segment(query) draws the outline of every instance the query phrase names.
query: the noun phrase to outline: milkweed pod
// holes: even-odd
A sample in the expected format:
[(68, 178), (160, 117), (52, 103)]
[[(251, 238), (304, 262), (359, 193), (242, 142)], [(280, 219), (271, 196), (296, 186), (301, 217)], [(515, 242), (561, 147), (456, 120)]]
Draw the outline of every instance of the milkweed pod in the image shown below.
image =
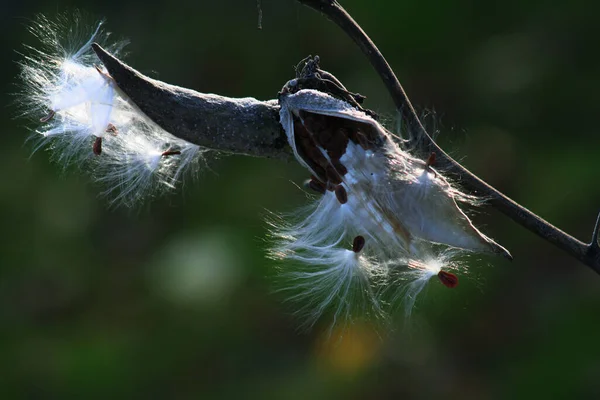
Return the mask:
[[(405, 239), (416, 238), (476, 252), (498, 253), (510, 258), (508, 251), (478, 230), (459, 206), (459, 203), (475, 206), (474, 197), (464, 194), (431, 166), (435, 160), (434, 154), (426, 161), (419, 160), (403, 150), (392, 134), (370, 115), (344, 101), (322, 92), (310, 89), (302, 89), (294, 93), (286, 92), (280, 95), (280, 119), (297, 160), (323, 182), (337, 188), (343, 183), (349, 196), (357, 194), (362, 203), (358, 206), (376, 211), (388, 225), (402, 228), (395, 230), (404, 232)], [(346, 196), (337, 196), (343, 200)]]

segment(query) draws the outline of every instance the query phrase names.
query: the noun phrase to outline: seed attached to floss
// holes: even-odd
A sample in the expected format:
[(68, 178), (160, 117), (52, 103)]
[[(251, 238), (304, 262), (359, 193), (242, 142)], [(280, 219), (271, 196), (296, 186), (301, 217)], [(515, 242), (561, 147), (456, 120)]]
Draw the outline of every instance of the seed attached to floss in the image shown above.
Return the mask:
[(320, 194), (325, 194), (326, 190), (326, 189), (325, 185), (314, 177), (311, 177), (311, 179), (306, 181), (305, 183), (305, 187)]
[(346, 204), (348, 200), (347, 193), (345, 189), (342, 185), (339, 185), (335, 187), (335, 192), (334, 190), (337, 199), (340, 203), (341, 204)]
[(327, 165), (326, 169), (325, 170), (327, 179), (332, 182), (338, 185), (342, 183), (342, 178), (336, 169), (331, 165)]
[(160, 155), (165, 157), (175, 155), (180, 155), (181, 153), (181, 151), (175, 150), (167, 150)]
[(429, 156), (426, 162), (426, 169), (430, 170), (430, 167), (434, 165), (436, 160), (436, 156), (435, 152), (432, 152)]
[(450, 288), (455, 288), (458, 284), (458, 278), (455, 274), (444, 271), (440, 271), (438, 274), (438, 277), (442, 283), (443, 284), (447, 287)]
[(359, 235), (360, 236), (356, 236), (353, 241), (353, 245), (352, 249), (354, 253), (358, 253), (361, 252), (364, 247), (365, 243), (365, 239), (364, 237)]
[(107, 81), (112, 82), (113, 80), (112, 78), (108, 73), (103, 71), (98, 65), (94, 65), (94, 67), (100, 75), (102, 75)]
[(109, 123), (106, 129), (107, 134), (108, 133), (113, 133), (111, 134), (116, 135), (118, 134), (118, 130), (116, 126), (111, 123)]
[(49, 121), (55, 116), (56, 112), (52, 110), (50, 110), (48, 114), (45, 116), (41, 118), (40, 117), (40, 122), (45, 123)]
[(96, 137), (92, 147), (93, 153), (98, 156), (101, 155), (102, 151), (102, 138), (100, 137)]

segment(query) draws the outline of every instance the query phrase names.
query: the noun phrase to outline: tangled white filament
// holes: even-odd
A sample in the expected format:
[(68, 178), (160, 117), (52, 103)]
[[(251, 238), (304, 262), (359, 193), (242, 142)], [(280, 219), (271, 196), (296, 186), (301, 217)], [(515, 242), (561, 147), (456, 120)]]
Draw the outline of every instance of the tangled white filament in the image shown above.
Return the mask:
[[(65, 166), (73, 164), (90, 169), (95, 179), (104, 184), (112, 204), (131, 206), (140, 200), (152, 195), (172, 189), (188, 170), (194, 171), (204, 149), (171, 135), (149, 119), (119, 90), (106, 70), (99, 62), (91, 48), (92, 42), (97, 42), (114, 54), (120, 54), (125, 42), (107, 43), (109, 34), (104, 31), (102, 22), (96, 24), (91, 36), (86, 31), (86, 24), (80, 14), (70, 15), (64, 14), (55, 23), (40, 15), (30, 30), (40, 40), (41, 48), (28, 47), (30, 53), (21, 64), (22, 94), (19, 98), (25, 115), (47, 115), (40, 120), (44, 125), (34, 131), (32, 138), (37, 148), (46, 147), (52, 151), (54, 159)], [(84, 45), (80, 47), (81, 37), (86, 37)]]

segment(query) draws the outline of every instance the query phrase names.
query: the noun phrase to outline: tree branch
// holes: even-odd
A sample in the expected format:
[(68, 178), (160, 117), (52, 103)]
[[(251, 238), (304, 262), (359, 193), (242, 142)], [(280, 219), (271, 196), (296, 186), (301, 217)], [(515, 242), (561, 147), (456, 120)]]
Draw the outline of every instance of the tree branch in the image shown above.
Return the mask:
[(279, 106), (276, 100), (263, 102), (252, 98), (235, 99), (212, 94), (204, 94), (148, 78), (125, 64), (95, 43), (91, 46), (117, 85), (142, 112), (162, 128), (173, 135), (195, 144), (208, 148), (226, 152), (262, 157), (287, 159), (292, 157), (285, 132), (279, 122)]
[(549, 223), (524, 207), (515, 202), (479, 178), (453, 159), (438, 146), (426, 131), (399, 81), (380, 51), (362, 29), (342, 7), (336, 0), (297, 0), (301, 3), (322, 13), (341, 28), (361, 49), (383, 81), (397, 108), (401, 112), (403, 120), (414, 129), (418, 129), (425, 142), (426, 151), (436, 152), (436, 163), (458, 179), (464, 187), (477, 194), (489, 199), (489, 204), (532, 232), (552, 243), (600, 274), (600, 246), (598, 242), (598, 233), (600, 229), (600, 214), (597, 221), (591, 243), (587, 244), (573, 237)]

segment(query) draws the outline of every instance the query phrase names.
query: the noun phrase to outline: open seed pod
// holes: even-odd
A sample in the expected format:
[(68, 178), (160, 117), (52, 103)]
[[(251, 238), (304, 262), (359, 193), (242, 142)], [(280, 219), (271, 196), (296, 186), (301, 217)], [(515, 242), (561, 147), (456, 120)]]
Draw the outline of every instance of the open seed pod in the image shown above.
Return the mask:
[[(375, 218), (391, 228), (405, 242), (407, 250), (413, 238), (429, 241), (476, 252), (491, 252), (510, 257), (507, 251), (475, 228), (469, 219), (459, 207), (457, 201), (467, 203), (471, 202), (470, 198), (455, 188), (433, 167), (403, 151), (388, 131), (371, 116), (347, 103), (328, 94), (310, 89), (302, 89), (294, 93), (280, 94), (281, 112), (281, 122), (288, 136), (289, 142), (298, 161), (308, 169), (329, 191), (342, 184), (349, 197), (356, 196), (360, 206), (372, 214), (379, 214)], [(356, 210), (358, 216), (362, 213)]]
[[(336, 80), (309, 61), (301, 76), (287, 83), (279, 95), (280, 119), (296, 158), (313, 175), (307, 186), (321, 195), (316, 203), (299, 213), (293, 221), (274, 225), (273, 234), (278, 241), (273, 253), (278, 257), (305, 263), (305, 272), (288, 272), (293, 278), (289, 286), (298, 288), (298, 278), (327, 276), (328, 280), (314, 279), (315, 287), (303, 281), (305, 301), (309, 304), (319, 303), (318, 316), (329, 307), (340, 309), (339, 302), (347, 301), (339, 289), (367, 291), (371, 293), (385, 293), (392, 282), (398, 292), (404, 294), (404, 302), (409, 314), (416, 296), (431, 277), (438, 276), (445, 287), (457, 287), (458, 277), (444, 269), (457, 269), (458, 264), (451, 261), (464, 250), (468, 252), (497, 253), (510, 258), (508, 251), (480, 232), (460, 208), (459, 203), (476, 205), (472, 196), (465, 195), (433, 168), (430, 161), (420, 160), (401, 148), (402, 142), (379, 123), (373, 113), (362, 108), (359, 102), (363, 98), (348, 91)], [(353, 237), (361, 237), (361, 257), (369, 261), (366, 270), (363, 263), (340, 263), (336, 266), (325, 265), (337, 259), (328, 255), (337, 248), (346, 248)], [(359, 288), (352, 288), (357, 276), (363, 276)], [(303, 298), (301, 292), (294, 295), (294, 299)], [(335, 295), (324, 296), (333, 290)], [(322, 288), (326, 281), (329, 287)]]

